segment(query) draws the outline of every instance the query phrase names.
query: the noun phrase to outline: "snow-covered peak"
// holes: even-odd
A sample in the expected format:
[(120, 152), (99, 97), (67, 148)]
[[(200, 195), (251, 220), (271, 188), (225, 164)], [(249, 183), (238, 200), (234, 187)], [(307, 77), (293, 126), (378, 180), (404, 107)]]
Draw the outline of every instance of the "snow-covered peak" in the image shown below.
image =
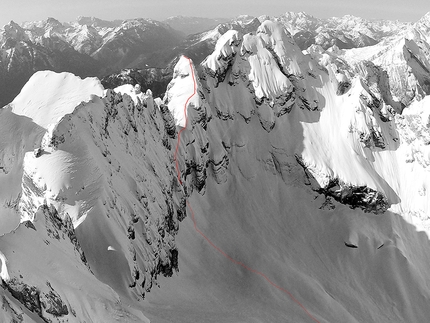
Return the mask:
[(419, 20), (414, 24), (414, 28), (422, 33), (423, 38), (426, 39), (427, 42), (430, 42), (430, 12), (429, 12), (425, 15)]
[(422, 23), (428, 23), (426, 24), (430, 23), (430, 11), (428, 12), (424, 15), (424, 16), (419, 19), (417, 23), (421, 22)]
[(46, 21), (46, 25), (47, 25), (53, 28), (62, 28), (64, 27), (62, 23), (56, 19), (52, 17), (49, 17)]
[(280, 16), (280, 22), (281, 20), (292, 35), (302, 30), (316, 30), (321, 23), (319, 19), (313, 16), (307, 14), (303, 12), (295, 13), (297, 12), (287, 12)]
[(317, 18), (302, 11), (303, 12), (287, 12), (283, 15), (286, 19), (291, 20), (296, 20), (296, 22), (303, 21), (303, 22), (308, 21), (308, 22), (312, 21), (316, 21), (319, 19)]
[(197, 74), (194, 66), (191, 60), (185, 56), (181, 56), (174, 69), (173, 78), (168, 87), (163, 101), (168, 107), (174, 118), (176, 125), (188, 128), (189, 123), (187, 121), (189, 106), (199, 107), (200, 103), (198, 94), (197, 96)]
[(10, 105), (15, 114), (28, 117), (41, 127), (47, 129), (49, 125), (57, 122), (65, 115), (72, 112), (81, 102), (90, 100), (91, 95), (102, 96), (104, 91), (103, 87), (98, 79), (94, 78), (87, 78), (83, 80), (73, 74), (64, 72), (59, 74), (49, 71), (42, 71), (34, 74), (23, 88), (20, 93), (13, 101)]
[(218, 40), (216, 44), (214, 52), (206, 58), (202, 64), (210, 69), (215, 72), (218, 71), (222, 73), (224, 69), (228, 66), (229, 62), (228, 61), (232, 56), (236, 54), (236, 48), (241, 39), (239, 32), (235, 30), (227, 30)]
[(254, 16), (246, 15), (240, 15), (231, 20), (233, 21), (240, 22), (246, 24), (250, 22), (254, 19), (256, 18)]
[(262, 38), (265, 43), (265, 48), (271, 48), (276, 53), (277, 57), (280, 61), (281, 66), (287, 67), (288, 73), (295, 74), (301, 73), (300, 69), (298, 65), (303, 59), (303, 55), (301, 51), (297, 46), (291, 35), (280, 22), (276, 22), (265, 20), (258, 29), (257, 32)]
[(80, 25), (85, 25), (102, 28), (114, 28), (119, 26), (122, 22), (122, 20), (118, 20), (110, 21), (100, 19), (95, 17), (90, 17), (80, 16), (76, 19), (76, 23)]
[(0, 48), (5, 48), (7, 49), (15, 44), (15, 42), (23, 41), (27, 41), (30, 39), (29, 38), (24, 29), (19, 25), (13, 21), (9, 22), (11, 23), (5, 25), (2, 33), (0, 37)]

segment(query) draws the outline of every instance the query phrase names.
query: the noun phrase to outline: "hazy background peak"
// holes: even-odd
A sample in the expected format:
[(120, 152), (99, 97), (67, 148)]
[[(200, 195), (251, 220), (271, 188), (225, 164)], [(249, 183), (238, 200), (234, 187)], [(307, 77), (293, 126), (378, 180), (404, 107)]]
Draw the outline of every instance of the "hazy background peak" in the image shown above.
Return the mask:
[(370, 19), (375, 18), (415, 22), (427, 12), (430, 11), (428, 0), (382, 0), (375, 3), (373, 0), (349, 1), (339, 0), (329, 0), (322, 2), (316, 2), (312, 0), (290, 1), (280, 0), (253, 1), (245, 0), (219, 0), (215, 2), (207, 0), (128, 0), (124, 1), (112, 0), (37, 0), (1, 0), (0, 28), (11, 20), (16, 22), (44, 20), (48, 17), (54, 17), (61, 21), (73, 21), (79, 16), (93, 16), (107, 20), (143, 17), (148, 17), (159, 20), (163, 20), (169, 17), (178, 15), (215, 18), (232, 17), (243, 14), (256, 16), (265, 15), (277, 16), (287, 11), (302, 11), (320, 18), (324, 18), (349, 14)]

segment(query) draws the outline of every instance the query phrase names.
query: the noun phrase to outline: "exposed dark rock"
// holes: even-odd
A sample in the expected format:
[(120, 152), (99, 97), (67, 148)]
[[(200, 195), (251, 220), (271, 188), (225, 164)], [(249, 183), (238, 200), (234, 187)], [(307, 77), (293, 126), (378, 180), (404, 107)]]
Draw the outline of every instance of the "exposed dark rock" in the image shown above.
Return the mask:
[(169, 258), (167, 264), (165, 264), (159, 263), (159, 270), (163, 275), (167, 277), (171, 277), (173, 274), (173, 270), (179, 271), (178, 264), (178, 250), (176, 249), (172, 249), (174, 250), (170, 250)]
[(321, 194), (333, 197), (337, 201), (343, 204), (349, 205), (352, 208), (359, 208), (367, 212), (378, 214), (384, 213), (390, 206), (386, 197), (382, 193), (365, 186), (355, 186), (343, 183), (338, 179), (337, 178), (330, 180), (326, 187), (316, 190)]
[(34, 225), (31, 221), (28, 220), (28, 221), (23, 222), (24, 226), (26, 227), (34, 230), (37, 231)]
[(350, 248), (358, 248), (358, 246), (347, 242), (344, 242), (345, 246), (349, 247)]
[(300, 156), (296, 155), (296, 160), (303, 169), (305, 173), (305, 177), (308, 184), (306, 185), (311, 185), (313, 190), (326, 196), (326, 202), (324, 202), (321, 208), (329, 207), (330, 209), (331, 201), (327, 198), (331, 197), (338, 202), (342, 204), (348, 205), (352, 208), (359, 208), (366, 212), (371, 212), (377, 214), (385, 213), (390, 206), (390, 205), (387, 199), (382, 193), (370, 188), (366, 186), (356, 186), (344, 183), (337, 178), (332, 178), (325, 187), (320, 187), (305, 163)]
[(369, 132), (370, 133), (360, 133), (359, 137), (364, 146), (368, 148), (377, 147), (382, 149), (386, 149), (386, 145), (383, 137), (381, 133), (373, 128), (371, 128)]
[(62, 300), (60, 296), (51, 286), (48, 281), (47, 285), (50, 289), (51, 290), (47, 293), (44, 292), (40, 293), (40, 301), (43, 308), (46, 312), (56, 317), (59, 317), (64, 316), (69, 314), (68, 308), (67, 307)]
[(42, 310), (40, 298), (40, 292), (38, 288), (31, 286), (19, 281), (15, 278), (13, 278), (7, 282), (3, 282), (2, 287), (7, 289), (12, 295), (15, 298), (25, 306), (30, 311), (37, 314), (42, 318)]
[(346, 93), (351, 87), (351, 82), (347, 81), (343, 81), (338, 83), (338, 87), (336, 93), (339, 97), (340, 96)]
[(131, 226), (130, 225), (127, 229), (127, 235), (128, 239), (134, 240), (135, 238), (135, 231), (133, 227)]
[(165, 125), (165, 129), (168, 135), (171, 139), (175, 139), (176, 137), (176, 126), (175, 121), (173, 116), (166, 105), (161, 103), (160, 108), (161, 114)]
[(45, 215), (47, 226), (47, 231), (49, 236), (54, 238), (58, 240), (61, 239), (65, 239), (67, 236), (72, 244), (73, 244), (76, 251), (80, 256), (81, 261), (88, 267), (88, 264), (84, 252), (81, 247), (77, 238), (71, 218), (66, 214), (65, 218), (61, 219), (56, 209), (53, 205), (48, 206), (46, 205), (42, 205), (38, 208), (42, 209), (44, 215)]

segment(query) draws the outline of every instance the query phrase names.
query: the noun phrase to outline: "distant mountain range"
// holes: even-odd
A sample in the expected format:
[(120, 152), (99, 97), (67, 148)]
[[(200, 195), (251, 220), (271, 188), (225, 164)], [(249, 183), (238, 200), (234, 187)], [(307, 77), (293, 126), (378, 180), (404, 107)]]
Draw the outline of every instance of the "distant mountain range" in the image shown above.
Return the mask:
[(351, 16), (338, 18), (320, 19), (304, 13), (288, 12), (277, 17), (262, 16), (257, 18), (249, 16), (240, 16), (233, 19), (216, 19), (178, 16), (169, 18), (162, 22), (149, 19), (139, 19), (107, 21), (92, 17), (79, 17), (75, 22), (63, 23), (53, 18), (36, 22), (28, 22), (18, 25), (12, 21), (0, 30), (0, 107), (10, 102), (33, 73), (40, 70), (67, 71), (82, 77), (95, 76), (101, 78), (105, 87), (111, 88), (125, 82), (139, 82), (145, 88), (153, 88), (155, 95), (163, 95), (165, 87), (171, 79), (172, 69), (179, 56), (183, 54), (193, 59), (197, 65), (214, 50), (216, 42), (227, 30), (237, 30), (242, 33), (255, 32), (262, 21), (272, 20), (281, 22), (292, 35), (298, 46), (303, 50), (313, 45), (318, 45), (325, 49), (335, 46), (340, 49), (356, 48), (374, 45), (385, 38), (399, 33), (408, 28), (412, 28), (415, 24), (384, 20), (373, 21)]

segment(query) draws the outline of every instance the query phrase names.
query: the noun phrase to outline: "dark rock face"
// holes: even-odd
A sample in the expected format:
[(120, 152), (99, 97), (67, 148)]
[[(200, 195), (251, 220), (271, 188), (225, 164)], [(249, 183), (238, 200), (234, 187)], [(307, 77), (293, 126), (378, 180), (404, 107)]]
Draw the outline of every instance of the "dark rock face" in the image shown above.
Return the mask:
[(49, 282), (47, 282), (47, 284), (50, 289), (50, 291), (46, 293), (42, 292), (40, 296), (40, 301), (44, 311), (56, 317), (61, 317), (69, 314), (68, 308), (67, 307), (62, 300), (60, 296), (51, 286)]
[(49, 236), (53, 238), (58, 240), (68, 238), (74, 247), (75, 250), (80, 256), (81, 261), (88, 267), (87, 261), (84, 252), (81, 247), (77, 238), (72, 221), (68, 215), (65, 219), (61, 219), (56, 209), (53, 205), (47, 206), (43, 204), (40, 208), (45, 216), (46, 221), (47, 225), (47, 231)]
[(19, 301), (29, 310), (37, 314), (42, 317), (42, 310), (40, 298), (40, 293), (39, 289), (33, 286), (30, 286), (22, 282), (15, 278), (14, 278), (7, 282), (7, 283), (3, 281), (3, 285), (2, 287), (7, 289), (12, 295), (14, 297)]
[(384, 213), (390, 206), (386, 197), (382, 193), (365, 186), (355, 186), (342, 183), (339, 179), (335, 178), (330, 181), (327, 186), (317, 190), (317, 192), (326, 196), (330, 196), (340, 203), (348, 205), (352, 208), (359, 208), (366, 212), (371, 212), (377, 214)]
[(173, 249), (172, 251), (171, 249), (169, 256), (169, 260), (167, 264), (160, 264), (159, 266), (159, 270), (163, 275), (167, 277), (171, 277), (173, 275), (173, 271), (179, 271), (178, 262), (178, 251), (177, 249)]
[(334, 209), (335, 207), (331, 200), (331, 198), (342, 204), (350, 206), (352, 209), (359, 208), (366, 212), (370, 212), (376, 214), (381, 214), (387, 211), (390, 206), (387, 198), (382, 193), (370, 188), (366, 186), (355, 186), (350, 184), (344, 183), (337, 178), (332, 178), (325, 187), (320, 187), (318, 183), (305, 163), (300, 156), (296, 155), (296, 160), (303, 169), (305, 173), (305, 184), (311, 185), (312, 189), (320, 194), (325, 195), (326, 199), (322, 206), (319, 208), (324, 209)]
[(343, 81), (345, 82), (339, 82), (336, 94), (340, 96), (341, 95), (345, 94), (351, 87), (351, 82), (347, 81)]
[(167, 133), (171, 139), (175, 139), (176, 137), (176, 128), (175, 121), (173, 116), (166, 105), (162, 104), (159, 106), (165, 125), (166, 134)]
[(47, 313), (55, 317), (60, 317), (68, 315), (69, 311), (60, 296), (52, 287), (48, 281), (47, 284), (49, 291), (42, 291), (37, 287), (29, 285), (15, 278), (14, 278), (6, 282), (2, 281), (2, 287), (10, 292), (12, 296), (25, 306), (28, 310), (38, 315), (46, 322), (52, 322), (47, 316)]
[(171, 67), (167, 66), (166, 68), (158, 68), (136, 69), (126, 69), (119, 71), (121, 72), (111, 74), (106, 76), (101, 79), (102, 85), (107, 89), (113, 89), (121, 85), (128, 84), (139, 84), (143, 88), (149, 88), (152, 90), (154, 97), (162, 97), (166, 90), (168, 84), (171, 80), (173, 71)]

